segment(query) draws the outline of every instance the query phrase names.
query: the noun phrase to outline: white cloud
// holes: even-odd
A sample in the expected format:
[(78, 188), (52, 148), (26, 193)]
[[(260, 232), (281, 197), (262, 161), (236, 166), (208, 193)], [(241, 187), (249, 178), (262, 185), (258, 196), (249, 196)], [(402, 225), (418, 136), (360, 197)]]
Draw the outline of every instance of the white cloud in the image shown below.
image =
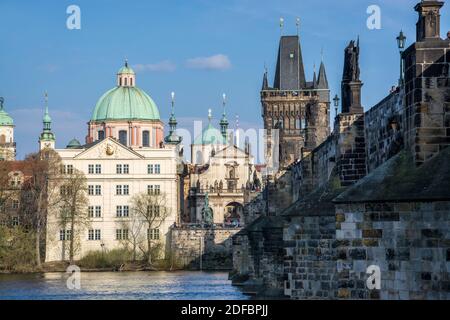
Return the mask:
[(137, 64), (132, 67), (138, 72), (147, 72), (145, 71), (152, 72), (172, 72), (176, 70), (176, 65), (169, 60), (165, 60), (160, 62), (152, 64)]
[(229, 58), (225, 55), (221, 54), (217, 54), (209, 57), (200, 57), (189, 59), (187, 60), (186, 64), (188, 68), (198, 69), (215, 70), (225, 70), (231, 68), (231, 63)]

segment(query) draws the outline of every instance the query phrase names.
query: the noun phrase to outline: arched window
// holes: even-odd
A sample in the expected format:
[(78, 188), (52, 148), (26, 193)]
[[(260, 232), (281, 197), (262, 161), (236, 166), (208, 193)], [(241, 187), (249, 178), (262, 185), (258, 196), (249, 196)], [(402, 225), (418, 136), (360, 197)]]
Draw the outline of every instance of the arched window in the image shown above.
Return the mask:
[(142, 143), (143, 147), (149, 147), (150, 145), (150, 136), (149, 131), (146, 130), (142, 132)]
[(125, 84), (126, 87), (127, 85), (127, 78), (124, 78)]
[(133, 78), (130, 78), (130, 86), (133, 86)]
[(0, 142), (1, 144), (5, 144), (6, 142), (6, 136), (4, 135), (0, 135)]
[(105, 137), (105, 132), (103, 130), (99, 130), (98, 133), (98, 140), (103, 140)]
[(119, 86), (122, 86), (122, 79), (120, 76), (119, 81)]
[(119, 133), (119, 142), (124, 145), (127, 146), (127, 131), (125, 130), (120, 130)]

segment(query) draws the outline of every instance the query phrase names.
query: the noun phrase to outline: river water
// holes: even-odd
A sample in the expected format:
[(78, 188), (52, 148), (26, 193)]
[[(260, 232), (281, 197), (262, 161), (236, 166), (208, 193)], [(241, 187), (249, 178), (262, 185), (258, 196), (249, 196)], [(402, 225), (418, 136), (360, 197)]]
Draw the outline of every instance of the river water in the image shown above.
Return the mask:
[(24, 275), (0, 275), (0, 299), (58, 300), (77, 299), (116, 299), (120, 300), (131, 299), (140, 300), (144, 299), (151, 300), (178, 300), (182, 299), (203, 300), (237, 300), (248, 299), (237, 288), (232, 286), (227, 273), (221, 272), (184, 272), (81, 272), (81, 288), (73, 290), (67, 289), (68, 274), (60, 273), (51, 273)]

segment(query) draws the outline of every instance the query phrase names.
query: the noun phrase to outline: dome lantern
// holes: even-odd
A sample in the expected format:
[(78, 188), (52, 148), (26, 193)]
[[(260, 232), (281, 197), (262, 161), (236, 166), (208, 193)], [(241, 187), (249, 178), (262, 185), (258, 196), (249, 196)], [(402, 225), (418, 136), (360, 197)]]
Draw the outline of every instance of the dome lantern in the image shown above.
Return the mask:
[(117, 86), (120, 87), (134, 87), (135, 85), (135, 73), (133, 69), (128, 66), (128, 61), (129, 60), (125, 59), (125, 63), (123, 67), (118, 71), (117, 76)]

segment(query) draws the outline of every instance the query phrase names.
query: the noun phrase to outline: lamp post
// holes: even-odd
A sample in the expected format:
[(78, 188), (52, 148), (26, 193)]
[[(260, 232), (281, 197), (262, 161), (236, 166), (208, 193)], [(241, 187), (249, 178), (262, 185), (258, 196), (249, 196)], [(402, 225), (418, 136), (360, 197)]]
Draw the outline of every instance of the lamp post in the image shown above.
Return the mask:
[(406, 41), (406, 37), (403, 32), (404, 31), (400, 31), (400, 33), (398, 37), (396, 39), (400, 54), (400, 73), (399, 86), (405, 85), (404, 84), (404, 63), (402, 55), (404, 51)]
[(333, 100), (334, 102), (335, 112), (335, 116), (339, 115), (338, 114), (338, 110), (340, 99), (337, 94), (336, 94)]

